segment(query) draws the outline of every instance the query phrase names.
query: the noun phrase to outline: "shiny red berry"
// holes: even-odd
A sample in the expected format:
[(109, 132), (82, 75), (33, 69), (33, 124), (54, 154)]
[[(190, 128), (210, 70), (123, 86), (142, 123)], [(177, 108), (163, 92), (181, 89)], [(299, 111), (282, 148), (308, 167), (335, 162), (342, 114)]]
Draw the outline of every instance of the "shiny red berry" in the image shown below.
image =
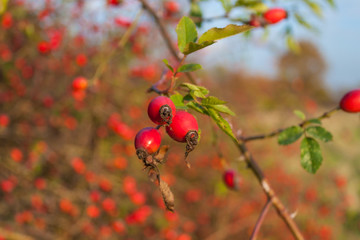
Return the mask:
[(360, 112), (360, 89), (356, 89), (349, 92), (343, 96), (340, 102), (340, 106), (342, 110), (347, 112), (354, 113)]
[(157, 152), (160, 147), (161, 141), (161, 136), (159, 132), (156, 128), (149, 127), (145, 127), (147, 128), (144, 128), (138, 132), (135, 138), (135, 146), (136, 150), (145, 150), (147, 154), (152, 154)]
[(281, 8), (272, 8), (274, 9), (270, 9), (263, 14), (264, 19), (268, 22), (268, 23), (273, 24), (277, 23), (286, 18), (287, 18), (287, 11)]
[(172, 120), (176, 113), (176, 109), (174, 104), (171, 99), (163, 96), (159, 96), (155, 98), (149, 103), (148, 110), (148, 115), (151, 120), (155, 123), (160, 125), (169, 124), (173, 121)]
[(179, 4), (175, 1), (168, 1), (164, 3), (165, 10), (170, 14), (175, 13), (177, 13), (178, 12), (180, 7), (179, 8)]
[(168, 126), (166, 127), (166, 131), (171, 138), (179, 142), (186, 142), (186, 137), (189, 132), (193, 131), (197, 132), (198, 130), (198, 125), (197, 121), (193, 115), (187, 112), (183, 111), (178, 111), (174, 117), (173, 116), (172, 123)]
[(240, 180), (239, 176), (238, 176), (236, 171), (232, 169), (227, 169), (223, 174), (223, 180), (226, 186), (231, 189), (238, 189), (240, 184)]

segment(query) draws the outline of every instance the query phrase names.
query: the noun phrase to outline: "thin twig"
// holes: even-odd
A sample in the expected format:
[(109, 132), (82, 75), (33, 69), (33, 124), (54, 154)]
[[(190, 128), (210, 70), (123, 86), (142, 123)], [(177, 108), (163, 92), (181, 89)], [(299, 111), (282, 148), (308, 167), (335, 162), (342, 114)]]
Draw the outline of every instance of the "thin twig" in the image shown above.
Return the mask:
[[(247, 142), (255, 140), (264, 139), (270, 138), (276, 136), (288, 128), (281, 128), (266, 134), (255, 135), (246, 137), (242, 136), (240, 137), (242, 141)], [(331, 116), (341, 108), (339, 106), (335, 108), (322, 114), (322, 115), (314, 119), (322, 120)], [(309, 124), (311, 119), (308, 119), (296, 125), (302, 127), (303, 127), (308, 124)]]
[(267, 201), (264, 206), (260, 214), (253, 231), (251, 236), (250, 239), (251, 240), (256, 240), (257, 236), (258, 233), (262, 224), (269, 209), (269, 208), (271, 201), (270, 199), (267, 199)]
[[(139, 0), (142, 4), (143, 8), (148, 11), (153, 18), (154, 18), (155, 22), (159, 28), (161, 34), (167, 46), (171, 53), (176, 59), (177, 61), (181, 61), (180, 53), (176, 50), (172, 43), (171, 37), (170, 36), (166, 29), (165, 25), (161, 18), (160, 18), (156, 12), (149, 4), (146, 0)], [(196, 81), (193, 76), (189, 72), (185, 73), (188, 78), (192, 83), (196, 83)]]

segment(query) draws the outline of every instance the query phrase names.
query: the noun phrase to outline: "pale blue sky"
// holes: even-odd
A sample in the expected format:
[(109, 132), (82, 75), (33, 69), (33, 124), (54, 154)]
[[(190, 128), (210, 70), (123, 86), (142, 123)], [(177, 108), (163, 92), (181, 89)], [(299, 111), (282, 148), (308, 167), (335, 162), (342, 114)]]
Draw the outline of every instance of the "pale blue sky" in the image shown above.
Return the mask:
[[(321, 32), (317, 33), (311, 32), (301, 27), (296, 27), (294, 31), (297, 39), (308, 39), (316, 44), (328, 63), (328, 70), (325, 80), (328, 86), (334, 93), (338, 91), (343, 92), (353, 88), (360, 88), (360, 0), (336, 0), (337, 6), (335, 10), (328, 7), (324, 9), (324, 19), (320, 20), (316, 19), (311, 19)], [(263, 29), (255, 30), (253, 41), (252, 43), (243, 42), (239, 37), (234, 37), (220, 41), (211, 47), (204, 55), (208, 61), (204, 62), (205, 66), (213, 61), (224, 64), (232, 68), (249, 68), (253, 72), (266, 75), (275, 76), (276, 68), (275, 58), (285, 50), (283, 36), (280, 34), (284, 29), (287, 24), (294, 24), (287, 22), (283, 22), (270, 28), (271, 33), (269, 37), (266, 41), (262, 41)], [(209, 16), (214, 11), (218, 11), (219, 7), (215, 2), (208, 11)], [(219, 26), (228, 24), (226, 22), (217, 21), (204, 27), (206, 29), (214, 24)], [(230, 61), (220, 55), (229, 56)]]

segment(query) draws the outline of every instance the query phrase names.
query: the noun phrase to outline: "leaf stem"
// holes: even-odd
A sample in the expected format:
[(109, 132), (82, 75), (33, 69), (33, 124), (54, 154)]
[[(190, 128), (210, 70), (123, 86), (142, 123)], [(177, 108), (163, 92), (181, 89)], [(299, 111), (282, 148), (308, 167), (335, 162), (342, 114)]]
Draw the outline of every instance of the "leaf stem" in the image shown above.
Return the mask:
[[(240, 137), (242, 141), (247, 142), (256, 140), (265, 139), (277, 136), (279, 134), (288, 128), (281, 128), (266, 134), (262, 134), (245, 137), (243, 136)], [(337, 107), (329, 111), (323, 113), (323, 114), (316, 118), (316, 119), (320, 120), (320, 121), (324, 119), (329, 118), (341, 108), (338, 105)], [(298, 124), (298, 126), (303, 127), (308, 124), (311, 122), (309, 121), (311, 120), (307, 119)]]

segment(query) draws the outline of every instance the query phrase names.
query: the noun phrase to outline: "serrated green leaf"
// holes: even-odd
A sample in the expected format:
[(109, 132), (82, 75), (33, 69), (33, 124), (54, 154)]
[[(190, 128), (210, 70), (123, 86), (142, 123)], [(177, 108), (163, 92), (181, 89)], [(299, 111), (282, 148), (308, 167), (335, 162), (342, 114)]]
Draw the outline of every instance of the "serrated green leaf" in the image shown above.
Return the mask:
[(200, 113), (208, 115), (206, 109), (199, 104), (195, 102), (191, 101), (192, 102), (188, 102), (186, 106)]
[(184, 48), (182, 52), (183, 52), (183, 54), (187, 55), (194, 52), (204, 48), (211, 45), (215, 43), (214, 41), (208, 41), (201, 43), (202, 44), (192, 42), (188, 43)]
[(225, 113), (230, 115), (235, 116), (235, 113), (231, 110), (225, 105), (210, 105), (206, 107), (214, 109), (217, 111), (223, 113)]
[(300, 118), (300, 119), (305, 120), (306, 118), (305, 114), (301, 111), (299, 110), (294, 110), (294, 114)]
[(201, 27), (202, 23), (201, 18), (202, 20), (202, 12), (200, 7), (198, 3), (199, 2), (191, 2), (190, 9), (190, 16), (195, 17), (198, 19), (199, 19), (199, 21), (195, 21), (196, 26)]
[(221, 1), (223, 7), (225, 11), (225, 12), (229, 13), (232, 8), (231, 0), (220, 0), (220, 3)]
[(171, 95), (170, 98), (173, 102), (176, 108), (178, 109), (182, 109), (184, 110), (189, 108), (184, 104), (183, 100), (184, 102), (184, 97), (180, 94), (173, 94), (175, 95)]
[(300, 54), (301, 53), (301, 49), (300, 46), (296, 40), (290, 35), (289, 34), (286, 38), (286, 42), (289, 49), (290, 50), (294, 53), (296, 54)]
[(169, 63), (167, 59), (163, 59), (163, 61), (165, 64), (169, 69), (170, 70), (172, 71), (170, 72), (174, 72), (174, 69), (173, 68)]
[(196, 91), (192, 90), (190, 91), (190, 95), (200, 98), (205, 98), (206, 97), (200, 90)]
[(1, 15), (6, 11), (8, 3), (8, 0), (0, 0), (0, 15)]
[(202, 86), (198, 86), (199, 90), (205, 95), (207, 95), (209, 92), (209, 90)]
[(317, 124), (321, 125), (322, 124), (320, 120), (315, 118), (316, 119), (310, 119), (306, 121), (313, 124)]
[(195, 85), (196, 84), (186, 83), (182, 83), (181, 86), (183, 86), (189, 89), (189, 90), (200, 91), (199, 86)]
[(302, 135), (303, 134), (303, 130), (301, 127), (297, 126), (294, 126), (290, 127), (281, 132), (278, 137), (278, 143), (281, 145), (287, 145), (292, 143), (299, 139)]
[(312, 137), (320, 140), (324, 142), (332, 141), (333, 137), (331, 133), (324, 128), (320, 126), (313, 126), (306, 128), (306, 134)]
[(238, 141), (237, 140), (233, 133), (229, 123), (215, 110), (210, 108), (208, 108), (208, 113), (211, 118), (212, 118), (222, 131), (232, 138), (234, 141)]
[(308, 172), (314, 174), (318, 170), (321, 165), (323, 160), (321, 151), (319, 143), (314, 139), (309, 137), (307, 137), (302, 140), (300, 148), (301, 150), (301, 164), (304, 169)]
[(203, 67), (199, 64), (186, 64), (181, 66), (180, 66), (177, 71), (178, 72), (190, 72), (198, 70), (202, 68)]
[(202, 104), (205, 105), (218, 105), (225, 104), (228, 102), (218, 99), (219, 98), (212, 96), (208, 96), (210, 97), (207, 97), (203, 99), (202, 100)]
[(205, 42), (212, 42), (216, 40), (228, 37), (237, 34), (250, 30), (253, 27), (249, 25), (237, 25), (232, 24), (228, 25), (224, 28), (212, 28), (207, 31), (199, 37), (198, 41), (199, 45)]
[(305, 0), (305, 2), (316, 15), (321, 18), (323, 17), (322, 13), (322, 9), (321, 8), (318, 4), (313, 1), (309, 0)]
[(196, 27), (194, 23), (189, 17), (185, 16), (183, 17), (182, 17), (177, 26), (176, 29), (179, 50), (184, 53), (184, 50), (188, 43), (193, 42), (195, 42), (197, 38), (197, 32)]

